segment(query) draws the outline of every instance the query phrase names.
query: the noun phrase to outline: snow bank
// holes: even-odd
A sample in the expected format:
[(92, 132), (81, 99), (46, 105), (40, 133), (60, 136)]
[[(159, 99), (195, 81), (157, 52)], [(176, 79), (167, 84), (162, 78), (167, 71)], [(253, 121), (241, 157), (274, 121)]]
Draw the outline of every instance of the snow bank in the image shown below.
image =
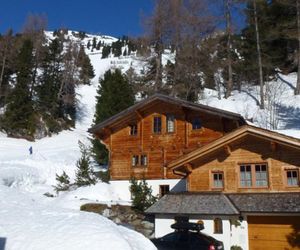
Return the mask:
[(0, 233), (1, 237), (6, 239), (6, 250), (37, 250), (46, 249), (65, 250), (70, 249), (75, 250), (90, 249), (88, 250), (110, 249), (108, 250), (119, 249), (125, 250), (130, 249), (155, 249), (151, 242), (145, 239), (141, 234), (117, 225), (111, 221), (99, 215), (89, 213), (66, 209), (43, 205), (43, 204), (24, 193), (17, 190), (5, 187), (0, 185)]

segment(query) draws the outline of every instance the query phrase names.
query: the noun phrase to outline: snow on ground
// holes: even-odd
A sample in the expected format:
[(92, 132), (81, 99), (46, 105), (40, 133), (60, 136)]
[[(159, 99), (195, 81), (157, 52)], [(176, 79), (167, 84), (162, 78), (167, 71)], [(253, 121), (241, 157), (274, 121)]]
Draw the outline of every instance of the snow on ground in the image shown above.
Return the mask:
[[(112, 249), (155, 249), (151, 242), (139, 233), (117, 225), (100, 215), (79, 211), (80, 205), (89, 202), (96, 202), (109, 204), (122, 203), (129, 203), (121, 200), (111, 186), (105, 183), (99, 183), (94, 186), (84, 187), (68, 192), (62, 192), (56, 197), (51, 198), (42, 195), (47, 192), (54, 194), (53, 187), (56, 183), (55, 177), (56, 173), (60, 174), (64, 171), (74, 180), (75, 176), (76, 162), (80, 156), (78, 141), (89, 144), (87, 129), (91, 126), (95, 108), (95, 98), (99, 78), (108, 69), (112, 67), (112, 59), (101, 59), (101, 53), (89, 55), (95, 70), (95, 77), (90, 86), (79, 86), (77, 90), (77, 96), (79, 103), (76, 128), (33, 142), (20, 139), (7, 138), (4, 134), (0, 132), (0, 249), (5, 238), (5, 250), (32, 250), (49, 249), (53, 250)], [(112, 37), (102, 36), (103, 39), (113, 41)], [(29, 146), (33, 147), (33, 154), (29, 155)]]

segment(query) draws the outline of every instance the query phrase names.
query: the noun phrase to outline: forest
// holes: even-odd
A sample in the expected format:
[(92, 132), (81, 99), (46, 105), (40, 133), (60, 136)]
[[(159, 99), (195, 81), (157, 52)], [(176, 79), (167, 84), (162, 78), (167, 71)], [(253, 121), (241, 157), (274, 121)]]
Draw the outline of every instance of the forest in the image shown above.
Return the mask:
[[(47, 28), (44, 18), (38, 15), (29, 16), (21, 33), (14, 33), (11, 29), (0, 36), (0, 128), (10, 136), (30, 139), (41, 138), (74, 126), (76, 117), (76, 87), (80, 84), (89, 84), (94, 75), (94, 71), (86, 51), (93, 52), (101, 52), (103, 59), (110, 57), (134, 57), (146, 65), (141, 71), (131, 67), (123, 76), (130, 87), (130, 97), (140, 95), (142, 99), (155, 93), (161, 93), (196, 102), (200, 99), (204, 88), (215, 89), (220, 97), (229, 98), (235, 90), (242, 91), (243, 86), (258, 85), (261, 93), (257, 103), (261, 109), (265, 108), (266, 97), (268, 89), (265, 83), (278, 77), (279, 72), (285, 74), (297, 71), (298, 79), (294, 91), (295, 95), (300, 95), (300, 4), (298, 0), (155, 0), (153, 12), (142, 19), (145, 33), (137, 37), (123, 36), (111, 44), (104, 44), (94, 38), (85, 45), (67, 39), (65, 35), (68, 30), (60, 28), (53, 32), (54, 38), (49, 40), (45, 35)], [(116, 93), (122, 92), (111, 91), (110, 96), (116, 100), (120, 100)], [(82, 40), (87, 35), (83, 30), (77, 34)], [(105, 118), (95, 115), (95, 120), (100, 121)], [(99, 79), (100, 89), (105, 79)], [(112, 82), (114, 75), (109, 73)]]

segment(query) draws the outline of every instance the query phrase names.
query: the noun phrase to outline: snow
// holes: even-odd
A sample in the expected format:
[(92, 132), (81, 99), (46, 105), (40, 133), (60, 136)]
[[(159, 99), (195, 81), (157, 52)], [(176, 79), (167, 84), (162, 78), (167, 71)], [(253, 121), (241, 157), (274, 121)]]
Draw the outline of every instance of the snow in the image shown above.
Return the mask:
[[(65, 171), (73, 181), (75, 177), (76, 162), (80, 156), (78, 144), (79, 140), (88, 146), (90, 143), (87, 130), (93, 122), (93, 116), (95, 109), (95, 99), (99, 77), (102, 77), (105, 71), (111, 68), (119, 68), (124, 72), (133, 67), (137, 73), (145, 68), (145, 61), (134, 56), (126, 57), (101, 59), (101, 50), (92, 52), (86, 49), (95, 70), (95, 77), (90, 85), (78, 86), (77, 90), (78, 108), (78, 117), (75, 129), (64, 131), (51, 137), (32, 142), (21, 139), (7, 138), (5, 134), (0, 132), (0, 238), (6, 238), (5, 250), (40, 249), (50, 250), (63, 249), (70, 249), (74, 250), (85, 249), (155, 249), (151, 242), (138, 233), (117, 225), (100, 215), (79, 211), (79, 207), (84, 203), (93, 202), (112, 204), (128, 204), (128, 201), (122, 199), (119, 192), (111, 185), (104, 183), (98, 183), (93, 186), (79, 188), (68, 192), (62, 192), (53, 198), (42, 195), (47, 192), (54, 194), (53, 187), (56, 183), (55, 176)], [(259, 97), (259, 88), (254, 86), (243, 86), (242, 92), (234, 91), (229, 99), (221, 98), (219, 101), (217, 92), (206, 88), (200, 103), (238, 113), (250, 120), (256, 126), (275, 129), (279, 132), (293, 137), (300, 138), (300, 96), (294, 96), (293, 92), (296, 82), (296, 74), (291, 74), (287, 76), (280, 75), (278, 79), (273, 80), (268, 83), (267, 110), (261, 110), (257, 104)], [(86, 46), (88, 41), (92, 42), (93, 36), (89, 35), (81, 41), (70, 30), (67, 35), (71, 39)], [(107, 36), (97, 36), (97, 40), (110, 44), (118, 39)], [(164, 64), (174, 59), (169, 51), (163, 58)], [(33, 146), (33, 154), (29, 155), (29, 146)], [(49, 39), (53, 39), (52, 33), (48, 31), (47, 35)]]
[[(78, 144), (79, 140), (86, 145), (90, 145), (89, 136), (87, 130), (92, 124), (95, 107), (95, 99), (99, 78), (107, 69), (111, 68), (111, 59), (101, 59), (101, 54), (90, 54), (90, 58), (95, 70), (95, 77), (90, 86), (86, 85), (77, 87), (78, 111), (78, 117), (75, 129), (64, 131), (51, 137), (32, 142), (21, 139), (8, 138), (0, 131), (0, 249), (4, 237), (5, 241), (5, 250), (34, 250), (47, 249), (51, 250), (70, 249), (75, 250), (90, 249), (130, 249), (134, 250), (147, 249), (155, 249), (152, 243), (142, 235), (134, 231), (118, 225), (100, 215), (79, 211), (81, 205), (90, 202), (96, 202), (109, 204), (128, 204), (128, 201), (122, 201), (111, 185), (104, 183), (98, 183), (94, 186), (84, 187), (68, 192), (62, 192), (57, 196), (51, 198), (43, 195), (45, 193), (55, 194), (52, 186), (56, 184), (55, 175), (65, 171), (73, 181), (75, 177), (76, 162), (80, 156), (80, 152)], [(107, 36), (97, 36), (110, 44), (117, 39)], [(82, 41), (87, 44), (88, 39), (93, 39), (90, 35)], [(33, 154), (29, 155), (29, 146), (33, 147)], [(48, 33), (49, 40), (53, 38), (52, 33)], [(74, 39), (73, 35), (69, 31), (68, 36)]]

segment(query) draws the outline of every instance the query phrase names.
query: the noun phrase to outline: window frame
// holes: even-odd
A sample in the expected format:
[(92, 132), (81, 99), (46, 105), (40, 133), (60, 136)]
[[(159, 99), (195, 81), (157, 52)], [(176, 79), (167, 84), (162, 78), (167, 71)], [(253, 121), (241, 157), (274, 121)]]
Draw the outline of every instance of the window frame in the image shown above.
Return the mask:
[(139, 158), (140, 158), (138, 154), (135, 154), (131, 155), (131, 167), (138, 167), (139, 165)]
[[(153, 119), (152, 124), (153, 128), (152, 130), (153, 134), (158, 135), (162, 134), (162, 116), (160, 115), (156, 115), (152, 117), (154, 118)], [(155, 119), (160, 119), (160, 130), (158, 131), (156, 131), (156, 129), (158, 125), (155, 121), (157, 120)]]
[[(269, 174), (268, 162), (256, 162), (254, 163), (239, 163), (238, 166), (238, 176), (239, 188), (245, 189), (249, 188), (253, 189), (266, 189), (270, 187)], [(257, 185), (257, 166), (261, 166), (259, 167), (265, 166), (266, 171), (260, 171), (259, 173), (265, 172), (266, 174), (266, 179), (265, 177), (266, 184), (265, 186), (261, 185)], [(251, 179), (248, 178), (244, 180), (242, 180), (241, 169), (241, 167), (247, 167), (250, 166), (250, 177)], [(252, 185), (242, 185), (242, 181), (248, 181), (249, 183), (249, 179), (251, 181), (250, 184)], [(265, 179), (260, 179), (258, 180), (262, 181)], [(246, 168), (246, 173), (249, 172)]]
[[(168, 193), (170, 192), (170, 185), (166, 184), (161, 184), (163, 185), (159, 185), (159, 196), (162, 197)], [(169, 189), (167, 191), (163, 189), (165, 188)]]
[[(224, 172), (222, 171), (212, 171), (211, 174), (211, 185), (212, 189), (216, 189), (223, 190), (225, 185), (224, 176)], [(222, 177), (222, 187), (218, 186), (215, 186), (215, 175), (221, 175)], [(220, 181), (220, 179), (216, 180), (219, 181)]]
[(216, 218), (213, 220), (214, 224), (214, 234), (223, 234), (223, 222), (221, 218)]
[(132, 136), (137, 136), (138, 134), (138, 124), (136, 123), (132, 124), (130, 124), (129, 127), (129, 135)]
[[(191, 122), (192, 126), (192, 130), (194, 131), (196, 130), (200, 130), (203, 126), (201, 120), (202, 119), (198, 116), (194, 116), (196, 117), (192, 117)], [(197, 123), (195, 122), (198, 121)]]
[[(171, 113), (170, 114), (166, 114), (166, 133), (173, 134), (171, 133), (175, 133), (176, 128), (175, 125), (176, 127), (176, 122), (175, 115)], [(171, 121), (173, 125), (173, 130), (171, 131), (169, 130), (170, 126), (169, 128), (169, 122)], [(170, 118), (172, 119), (169, 119)]]
[[(299, 170), (296, 168), (286, 168), (285, 171), (285, 183), (286, 187), (291, 188), (296, 188), (300, 186), (299, 174)], [(297, 183), (296, 185), (289, 185), (288, 176), (288, 172), (294, 172), (296, 173)]]
[[(140, 157), (140, 162), (139, 163), (141, 164), (138, 164), (142, 167), (147, 167), (148, 165), (148, 155), (146, 154), (141, 154)], [(146, 164), (144, 164), (143, 159), (146, 159)]]

